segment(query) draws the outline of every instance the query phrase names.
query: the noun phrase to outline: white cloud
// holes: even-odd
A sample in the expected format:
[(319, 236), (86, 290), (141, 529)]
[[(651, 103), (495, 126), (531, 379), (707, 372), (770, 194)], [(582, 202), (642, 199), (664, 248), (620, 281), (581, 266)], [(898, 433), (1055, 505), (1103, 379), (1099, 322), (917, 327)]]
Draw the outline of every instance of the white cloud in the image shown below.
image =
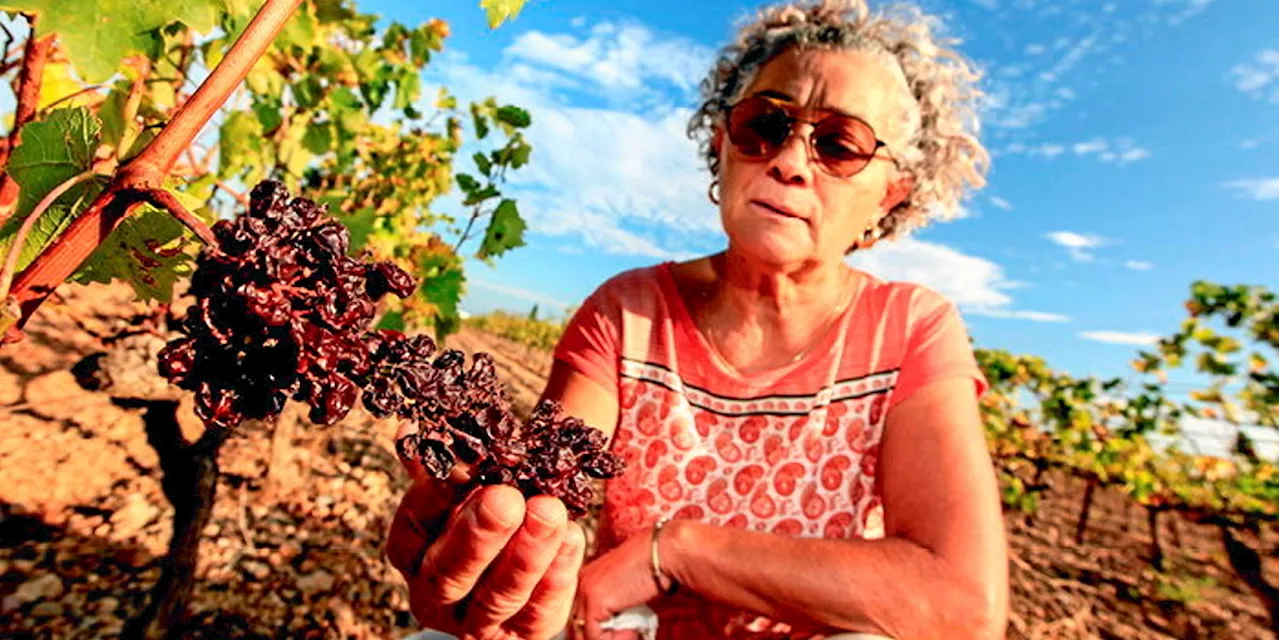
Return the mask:
[(856, 253), (848, 259), (848, 264), (888, 280), (920, 283), (939, 291), (964, 311), (977, 315), (1038, 321), (1066, 321), (1066, 316), (1054, 313), (1011, 309), (1013, 300), (1006, 291), (1019, 287), (1019, 283), (1008, 279), (999, 265), (983, 258), (966, 254), (946, 246), (909, 237), (890, 242), (877, 244), (875, 248), (865, 253)]
[[(646, 55), (672, 56), (674, 47), (686, 47), (685, 61), (701, 57), (708, 51), (680, 41), (662, 40), (638, 26), (616, 28), (606, 23), (593, 28), (587, 41), (559, 34), (524, 33), (508, 51), (508, 58), (517, 62), (492, 70), (479, 68), (457, 53), (447, 54), (429, 69), (428, 79), (449, 86), (462, 103), (488, 96), (529, 109), (533, 123), (525, 133), (533, 148), (530, 164), (510, 176), (507, 190), (516, 197), (532, 232), (581, 238), (589, 247), (609, 253), (677, 260), (694, 254), (690, 241), (713, 239), (719, 232), (717, 212), (705, 196), (709, 178), (700, 163), (695, 144), (684, 134), (689, 109), (677, 108), (671, 94), (681, 84), (666, 70), (651, 67), (653, 59), (631, 55), (638, 43), (646, 43)], [(622, 93), (645, 96), (643, 101), (622, 101), (631, 109), (574, 106), (556, 90), (567, 86), (607, 98)], [(593, 66), (579, 50), (605, 54), (611, 67)]]
[(1161, 336), (1150, 333), (1113, 331), (1109, 330), (1082, 331), (1078, 334), (1083, 339), (1102, 343), (1137, 346), (1149, 346), (1154, 344)]
[(536, 30), (522, 33), (504, 52), (509, 57), (536, 63), (583, 78), (609, 89), (635, 90), (655, 81), (669, 84), (686, 91), (694, 88), (710, 67), (712, 53), (708, 48), (688, 40), (660, 37), (642, 25), (618, 25), (603, 21), (592, 28), (588, 37), (582, 38), (567, 34), (547, 34)]
[(1142, 271), (1152, 270), (1154, 266), (1152, 263), (1146, 261), (1132, 260), (1127, 260), (1124, 264), (1125, 267), (1133, 270)]
[[(1065, 152), (1065, 147), (1057, 144), (1044, 144), (1039, 147), (1038, 154), (1049, 159), (1055, 158)], [(1037, 155), (1034, 151), (1031, 155)]]
[(1255, 98), (1269, 97), (1271, 101), (1275, 102), (1280, 94), (1280, 52), (1274, 49), (1260, 51), (1251, 62), (1235, 65), (1230, 71), (1237, 89)]
[(1138, 146), (1129, 138), (1118, 138), (1110, 141), (1100, 136), (1068, 145), (1053, 143), (1028, 144), (1020, 142), (1014, 142), (997, 151), (996, 155), (1022, 155), (1034, 158), (1054, 159), (1070, 150), (1076, 157), (1095, 157), (1101, 162), (1123, 166), (1148, 158), (1151, 154), (1148, 149)]
[(1149, 157), (1150, 153), (1148, 149), (1137, 147), (1132, 147), (1119, 152), (1109, 152), (1099, 156), (1106, 162), (1115, 162), (1122, 165), (1137, 161)]
[(1093, 260), (1093, 256), (1089, 249), (1097, 248), (1105, 243), (1104, 238), (1068, 231), (1054, 231), (1045, 235), (1047, 239), (1065, 248), (1072, 259), (1081, 262), (1089, 262)]
[(1121, 138), (1111, 141), (1101, 138), (1094, 138), (1089, 140), (1073, 144), (1071, 148), (1074, 154), (1078, 156), (1086, 156), (1093, 155), (1103, 162), (1123, 166), (1150, 157), (1150, 153), (1147, 149), (1137, 146), (1129, 138)]
[(1172, 441), (1182, 445), (1182, 449), (1203, 455), (1231, 459), (1237, 432), (1242, 431), (1252, 439), (1257, 453), (1261, 458), (1275, 461), (1280, 450), (1277, 434), (1273, 428), (1250, 425), (1237, 426), (1226, 421), (1190, 416), (1185, 416), (1180, 422), (1180, 430), (1177, 436), (1163, 438), (1159, 440)]
[(1155, 4), (1158, 6), (1165, 5), (1169, 6), (1174, 12), (1167, 17), (1167, 22), (1171, 25), (1177, 25), (1201, 13), (1214, 0), (1156, 0)]
[(1060, 77), (1074, 69), (1094, 48), (1097, 42), (1097, 36), (1091, 35), (1080, 39), (1071, 45), (1059, 60), (1047, 73), (1054, 78)]
[(469, 276), (466, 281), (467, 285), (489, 290), (513, 298), (536, 303), (543, 306), (552, 307), (560, 311), (567, 309), (571, 305), (563, 301), (528, 290), (488, 281)]
[(1000, 89), (995, 89), (986, 96), (983, 108), (985, 124), (999, 128), (1012, 129), (1026, 129), (1042, 123), (1047, 117), (1049, 113), (1061, 107), (1063, 103), (1059, 100), (1047, 99), (1002, 93)]
[[(1020, 28), (999, 37), (1004, 46), (1001, 59), (1018, 63), (993, 64), (983, 84), (988, 96), (981, 111), (984, 125), (993, 128), (997, 138), (1026, 141), (1026, 133), (1065, 114), (1064, 108), (1081, 93), (1097, 87), (1097, 72), (1121, 61), (1117, 48), (1140, 38), (1150, 40), (1156, 37), (1161, 23), (1180, 22), (1204, 10), (1210, 0), (1134, 0), (1129, 4), (1114, 2), (1065, 2), (1049, 3), (1019, 0), (1001, 3), (1001, 19)], [(1107, 157), (1118, 164), (1136, 161), (1144, 152), (1120, 149)]]
[(1073, 152), (1077, 155), (1087, 155), (1093, 153), (1097, 153), (1106, 150), (1108, 145), (1106, 141), (1100, 138), (1096, 138), (1086, 142), (1075, 143), (1072, 147)]
[(1280, 198), (1280, 178), (1252, 178), (1229, 181), (1222, 184), (1223, 187), (1236, 192), (1237, 196), (1255, 200), (1274, 200)]
[(986, 309), (978, 312), (978, 315), (983, 315), (991, 317), (1013, 319), (1019, 319), (1040, 322), (1068, 322), (1071, 318), (1063, 314), (1047, 312), (1020, 310), (994, 309)]
[(1013, 209), (1013, 205), (1006, 199), (996, 196), (991, 196), (989, 199), (990, 203), (994, 206), (1005, 211), (1010, 211)]

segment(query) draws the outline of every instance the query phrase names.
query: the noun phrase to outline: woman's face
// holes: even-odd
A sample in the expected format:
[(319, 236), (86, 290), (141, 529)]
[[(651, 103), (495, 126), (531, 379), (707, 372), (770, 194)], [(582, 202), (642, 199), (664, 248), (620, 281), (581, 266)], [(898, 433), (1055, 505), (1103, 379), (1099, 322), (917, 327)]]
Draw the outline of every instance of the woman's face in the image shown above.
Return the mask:
[(717, 130), (714, 142), (720, 157), (721, 217), (732, 247), (750, 260), (781, 267), (841, 260), (852, 245), (862, 240), (868, 227), (905, 196), (908, 183), (900, 178), (889, 156), (900, 142), (891, 125), (898, 116), (903, 91), (901, 80), (872, 55), (856, 52), (805, 51), (792, 49), (770, 60), (760, 71), (743, 96), (766, 95), (797, 109), (800, 120), (815, 121), (835, 111), (859, 117), (872, 127), (877, 138), (888, 143), (863, 170), (847, 178), (830, 175), (810, 160), (807, 142), (814, 127), (799, 123), (778, 153), (769, 159), (748, 159), (736, 151), (724, 132)]

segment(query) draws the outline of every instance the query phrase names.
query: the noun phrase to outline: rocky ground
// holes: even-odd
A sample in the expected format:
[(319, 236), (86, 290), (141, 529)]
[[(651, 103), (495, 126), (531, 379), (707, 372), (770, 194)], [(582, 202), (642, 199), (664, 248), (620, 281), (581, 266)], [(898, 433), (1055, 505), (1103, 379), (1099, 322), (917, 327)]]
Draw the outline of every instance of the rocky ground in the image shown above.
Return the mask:
[[(102, 349), (99, 337), (117, 334), (148, 313), (126, 289), (65, 287), (34, 319), (24, 342), (0, 348), (0, 638), (109, 638), (143, 606), (169, 540), (173, 512), (160, 489), (158, 460), (145, 435), (139, 410), (118, 406), (107, 394), (82, 390), (69, 370), (83, 355)], [(190, 616), (182, 635), (193, 638), (400, 638), (414, 630), (403, 584), (381, 554), (382, 541), (406, 480), (391, 450), (394, 427), (357, 411), (339, 426), (320, 428), (304, 424), (280, 436), (264, 425), (246, 425), (220, 452), (222, 473), (211, 523), (204, 530)], [(1097, 494), (1085, 544), (1073, 540), (1082, 487), (1060, 476), (1033, 523), (1013, 513), (1006, 517), (1014, 556), (1011, 638), (1276, 638), (1260, 602), (1231, 571), (1216, 530), (1166, 518), (1166, 572), (1151, 569), (1145, 513), (1106, 491)], [(465, 329), (449, 345), (494, 353), (518, 408), (531, 408), (547, 372), (548, 355)], [(1275, 527), (1244, 541), (1263, 550), (1268, 577), (1276, 583)], [(202, 428), (185, 406), (180, 413), (185, 434), (192, 438)]]

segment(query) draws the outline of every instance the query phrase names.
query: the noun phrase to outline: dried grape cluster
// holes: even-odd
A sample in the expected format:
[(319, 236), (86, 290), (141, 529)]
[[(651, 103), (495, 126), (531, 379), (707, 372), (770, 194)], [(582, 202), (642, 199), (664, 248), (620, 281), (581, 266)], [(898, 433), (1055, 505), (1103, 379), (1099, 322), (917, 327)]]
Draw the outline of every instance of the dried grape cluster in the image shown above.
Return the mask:
[(246, 418), (261, 419), (278, 414), (289, 397), (309, 404), (311, 421), (330, 425), (346, 415), (357, 399), (360, 384), (371, 365), (363, 331), (374, 316), (376, 301), (389, 292), (405, 298), (415, 289), (412, 277), (391, 263), (368, 264), (347, 257), (348, 231), (313, 202), (302, 197), (291, 199), (282, 183), (266, 180), (253, 188), (248, 213), (213, 225), (220, 250), (202, 252), (189, 289), (197, 300), (180, 327), (186, 337), (169, 344), (160, 354), (160, 373), (183, 388), (195, 391), (197, 413), (207, 424), (231, 428)]
[(476, 471), (478, 482), (485, 484), (505, 484), (515, 486), (526, 495), (548, 494), (558, 496), (563, 500), (572, 518), (584, 516), (593, 494), (589, 478), (603, 479), (615, 477), (623, 471), (622, 460), (605, 450), (607, 444), (603, 432), (585, 425), (579, 418), (560, 416), (561, 407), (553, 401), (545, 400), (537, 405), (529, 422), (524, 426), (519, 439), (500, 439), (494, 441), (492, 454), (481, 462)]
[(473, 481), (482, 484), (506, 484), (517, 487), (527, 496), (546, 494), (560, 497), (573, 517), (584, 515), (593, 495), (590, 479), (613, 478), (623, 470), (620, 460), (606, 450), (604, 434), (573, 417), (561, 416), (561, 407), (553, 401), (540, 402), (529, 422), (522, 427), (512, 414), (490, 355), (476, 353), (469, 368), (461, 351), (445, 350), (432, 360), (436, 345), (427, 336), (405, 337), (392, 331), (378, 333), (375, 366), (363, 399), (367, 410), (380, 417), (393, 414), (417, 421), (418, 431), (403, 437), (396, 443), (401, 456), (419, 460), (427, 471), (440, 480), (448, 477), (457, 461), (473, 466)]
[(368, 331), (379, 299), (390, 293), (405, 299), (417, 288), (413, 277), (391, 263), (367, 263), (348, 257), (348, 231), (311, 200), (290, 197), (283, 184), (267, 180), (253, 188), (247, 213), (212, 227), (220, 246), (207, 248), (199, 258), (189, 291), (197, 299), (180, 328), (184, 336), (169, 343), (159, 354), (159, 372), (182, 388), (195, 391), (197, 415), (210, 427), (231, 428), (245, 419), (263, 419), (278, 415), (289, 398), (309, 404), (311, 421), (330, 425), (346, 415), (360, 396), (369, 412), (380, 417), (395, 415), (415, 421), (419, 430), (395, 443), (402, 454), (419, 460), (436, 478), (446, 478), (458, 461), (473, 467), (472, 483), (515, 485), (527, 495), (548, 494), (560, 497), (575, 516), (583, 515), (592, 495), (589, 478), (610, 478), (621, 472), (621, 461), (606, 451), (604, 434), (574, 418), (560, 416), (560, 407), (553, 402), (540, 403), (530, 423), (522, 426), (512, 414), (489, 354), (477, 353), (467, 368), (463, 352), (449, 349), (436, 355), (436, 344), (428, 336), (407, 336), (390, 330)]

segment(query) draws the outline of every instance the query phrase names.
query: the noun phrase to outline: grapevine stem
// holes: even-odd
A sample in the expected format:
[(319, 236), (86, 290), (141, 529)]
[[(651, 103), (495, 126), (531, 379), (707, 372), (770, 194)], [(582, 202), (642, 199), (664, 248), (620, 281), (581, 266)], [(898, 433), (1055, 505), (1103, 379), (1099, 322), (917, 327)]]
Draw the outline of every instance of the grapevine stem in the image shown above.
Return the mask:
[(258, 12), (224, 57), (188, 101), (179, 107), (162, 131), (141, 153), (121, 168), (105, 191), (25, 270), (14, 279), (11, 293), (21, 308), (20, 327), (61, 282), (65, 281), (123, 220), (136, 202), (120, 207), (115, 195), (130, 188), (144, 191), (159, 187), (172, 168), (182, 150), (189, 146), (214, 113), (223, 105), (255, 63), (270, 46), (302, 0), (266, 0)]
[(248, 196), (245, 193), (232, 189), (221, 180), (215, 180), (214, 182), (216, 186), (230, 195), (241, 205), (247, 208), (250, 203)]
[(204, 244), (215, 249), (218, 245), (216, 238), (209, 227), (202, 221), (196, 217), (180, 203), (173, 194), (163, 189), (154, 189), (143, 192), (143, 195), (150, 204), (166, 210), (195, 234)]
[(266, 0), (253, 19), (223, 58), (187, 102), (178, 108), (169, 124), (131, 164), (148, 173), (147, 177), (155, 179), (167, 174), (183, 149), (187, 148), (212, 116), (225, 102), (251, 68), (272, 43), (276, 35), (302, 0)]
[(209, 173), (207, 163), (202, 164), (197, 161), (194, 151), (194, 145), (187, 147), (184, 153), (186, 160), (193, 175), (198, 176), (202, 176)]
[(52, 189), (35, 207), (25, 219), (13, 239), (3, 268), (0, 272), (0, 300), (7, 299), (12, 281), (19, 257), (27, 236), (34, 224), (57, 199), (70, 189), (80, 183), (91, 178), (96, 174), (91, 168), (66, 180)]
[(95, 101), (102, 101), (106, 97), (96, 93), (107, 85), (93, 85), (79, 90), (73, 93), (57, 99), (45, 106), (41, 111), (47, 113), (53, 110), (62, 104), (91, 93), (96, 94)]
[[(19, 84), (13, 127), (9, 134), (8, 145), (0, 150), (0, 167), (6, 167), (11, 154), (20, 142), (21, 131), (25, 124), (33, 118), (37, 110), (44, 69), (53, 41), (53, 34), (37, 37), (36, 29), (37, 17), (33, 15), (26, 15), (30, 28), (18, 80)], [(18, 187), (12, 177), (6, 172), (0, 182), (0, 223), (11, 215), (16, 202)]]
[(474, 208), (466, 226), (453, 248), (454, 253), (459, 253), (461, 247), (468, 238), (473, 227), (476, 221), (481, 214), (481, 205), (477, 204)]
[(120, 140), (115, 151), (115, 156), (118, 160), (123, 159), (133, 145), (141, 131), (140, 127), (137, 121), (137, 115), (146, 81), (151, 69), (150, 60), (144, 57), (134, 63), (138, 75), (128, 93), (122, 113), (123, 117), (124, 127)]
[(1, 68), (0, 74), (8, 70), (7, 67), (10, 63), (10, 55), (13, 51), (12, 46), (15, 40), (13, 33), (9, 30), (7, 26), (0, 24), (0, 29), (5, 35), (5, 42), (3, 48), (3, 54), (0, 58), (0, 62), (5, 66)]

